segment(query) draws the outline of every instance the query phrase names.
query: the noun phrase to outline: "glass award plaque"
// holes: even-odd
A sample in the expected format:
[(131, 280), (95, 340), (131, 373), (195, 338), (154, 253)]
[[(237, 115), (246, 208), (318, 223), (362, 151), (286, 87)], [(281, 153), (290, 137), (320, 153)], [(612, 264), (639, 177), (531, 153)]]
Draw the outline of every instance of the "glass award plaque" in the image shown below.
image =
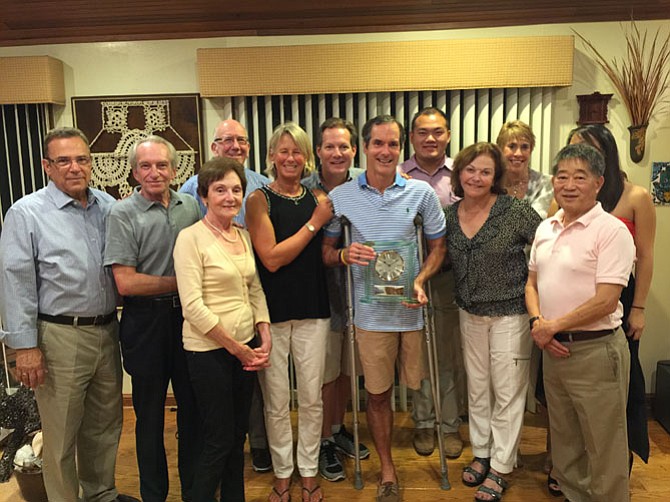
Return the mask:
[(392, 302), (397, 303), (414, 301), (414, 294), (413, 283), (418, 273), (416, 240), (409, 240), (370, 242), (364, 244), (374, 248), (377, 257), (364, 269), (364, 279), (365, 283), (364, 294), (361, 298), (361, 302), (365, 303), (384, 302)]

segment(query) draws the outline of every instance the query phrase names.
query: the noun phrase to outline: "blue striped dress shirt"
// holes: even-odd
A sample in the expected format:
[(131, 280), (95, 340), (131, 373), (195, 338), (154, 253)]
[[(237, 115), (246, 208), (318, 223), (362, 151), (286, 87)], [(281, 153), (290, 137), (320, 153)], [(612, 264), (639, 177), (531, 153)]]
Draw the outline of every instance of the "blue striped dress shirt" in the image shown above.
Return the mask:
[(86, 209), (50, 182), (46, 187), (17, 201), (7, 212), (0, 240), (0, 314), (3, 324), (2, 335), (6, 344), (13, 348), (29, 348), (37, 346), (37, 314), (81, 316), (95, 316), (114, 312), (117, 297), (111, 270), (103, 266), (106, 219), (115, 199), (106, 193), (93, 189), (88, 189), (88, 201)]

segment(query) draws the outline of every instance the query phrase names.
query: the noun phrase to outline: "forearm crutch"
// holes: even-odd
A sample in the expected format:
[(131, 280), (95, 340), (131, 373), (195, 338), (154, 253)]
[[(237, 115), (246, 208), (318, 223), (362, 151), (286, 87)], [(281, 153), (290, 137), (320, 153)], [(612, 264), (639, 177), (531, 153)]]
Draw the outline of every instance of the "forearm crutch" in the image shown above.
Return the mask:
[[(441, 489), (448, 490), (451, 488), (448, 478), (448, 472), (447, 463), (444, 450), (443, 437), (441, 430), (442, 423), (441, 410), (441, 401), (438, 368), (437, 343), (435, 337), (434, 310), (432, 302), (430, 281), (427, 281), (424, 288), (428, 299), (428, 305), (422, 308), (425, 330), (425, 337), (429, 370), (429, 376), (431, 387), (437, 432), (438, 448), (440, 457), (441, 477)], [(420, 269), (423, 267), (425, 258), (424, 233), (423, 230), (423, 217), (418, 213), (414, 220), (416, 231), (419, 262)]]
[[(359, 433), (359, 419), (358, 415), (359, 407), (359, 399), (358, 378), (356, 370), (356, 357), (354, 315), (353, 284), (353, 279), (351, 265), (346, 265), (346, 283), (345, 287), (347, 312), (347, 330), (350, 353), (351, 375), (351, 392), (353, 423), (354, 453), (355, 466), (354, 471), (354, 480), (353, 484), (355, 489), (360, 490), (363, 488), (360, 452)], [(341, 221), (343, 229), (344, 239), (344, 246), (347, 247), (351, 245), (351, 223), (345, 216), (341, 216)]]

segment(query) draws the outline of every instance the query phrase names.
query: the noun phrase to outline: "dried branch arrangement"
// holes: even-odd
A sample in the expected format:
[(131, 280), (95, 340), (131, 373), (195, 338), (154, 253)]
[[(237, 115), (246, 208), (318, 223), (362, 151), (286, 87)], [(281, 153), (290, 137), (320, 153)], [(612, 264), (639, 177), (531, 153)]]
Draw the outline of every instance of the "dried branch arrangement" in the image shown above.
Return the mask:
[(670, 86), (670, 32), (665, 39), (660, 38), (660, 28), (656, 32), (649, 44), (646, 30), (643, 35), (632, 20), (629, 29), (623, 28), (627, 47), (626, 57), (619, 58), (615, 57), (609, 62), (594, 46), (590, 41), (573, 29), (573, 31), (594, 57), (596, 62), (603, 70), (615, 86), (628, 111), (632, 126), (647, 125), (654, 111), (659, 111), (669, 104), (666, 94)]

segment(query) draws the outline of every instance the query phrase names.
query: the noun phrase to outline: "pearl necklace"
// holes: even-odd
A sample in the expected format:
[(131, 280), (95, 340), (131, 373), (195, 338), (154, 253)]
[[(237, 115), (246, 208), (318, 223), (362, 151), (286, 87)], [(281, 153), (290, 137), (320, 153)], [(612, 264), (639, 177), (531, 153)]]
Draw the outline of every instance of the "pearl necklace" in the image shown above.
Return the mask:
[(231, 239), (220, 229), (210, 222), (206, 215), (203, 219), (208, 226), (212, 229), (216, 231), (224, 240), (232, 244), (236, 243), (239, 239), (239, 233), (235, 227), (231, 225), (233, 229), (235, 234), (235, 238)]

